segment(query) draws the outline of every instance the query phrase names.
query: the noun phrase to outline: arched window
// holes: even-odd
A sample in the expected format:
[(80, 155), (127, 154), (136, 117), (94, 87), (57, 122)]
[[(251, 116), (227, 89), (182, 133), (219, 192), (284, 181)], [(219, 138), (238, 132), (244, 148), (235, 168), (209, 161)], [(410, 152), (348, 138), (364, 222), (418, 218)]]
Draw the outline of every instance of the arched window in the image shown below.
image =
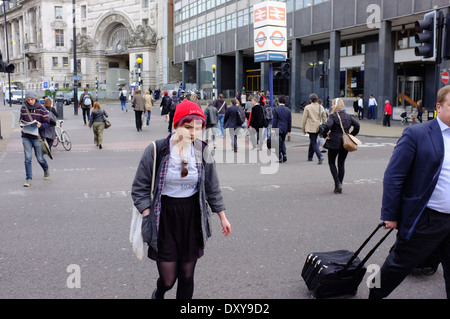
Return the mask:
[(113, 31), (110, 37), (107, 50), (109, 51), (109, 50), (114, 52), (119, 53), (126, 51), (128, 46), (130, 35), (126, 27), (122, 26), (120, 26)]

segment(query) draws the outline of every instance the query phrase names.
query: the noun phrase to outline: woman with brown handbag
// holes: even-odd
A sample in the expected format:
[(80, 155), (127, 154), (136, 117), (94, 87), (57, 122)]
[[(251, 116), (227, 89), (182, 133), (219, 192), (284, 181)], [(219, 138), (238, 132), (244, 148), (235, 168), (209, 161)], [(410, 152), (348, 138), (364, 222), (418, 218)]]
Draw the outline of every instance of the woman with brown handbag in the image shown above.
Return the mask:
[[(337, 98), (332, 101), (332, 111), (327, 121), (324, 126), (323, 135), (326, 140), (324, 148), (328, 149), (328, 162), (335, 185), (334, 193), (338, 194), (342, 194), (342, 186), (345, 173), (345, 162), (348, 152), (343, 145), (343, 128), (346, 133), (349, 133), (350, 128), (353, 127), (351, 134), (355, 137), (359, 132), (360, 126), (359, 122), (345, 111), (345, 105), (342, 99)], [(337, 161), (337, 167), (336, 164), (336, 159)]]

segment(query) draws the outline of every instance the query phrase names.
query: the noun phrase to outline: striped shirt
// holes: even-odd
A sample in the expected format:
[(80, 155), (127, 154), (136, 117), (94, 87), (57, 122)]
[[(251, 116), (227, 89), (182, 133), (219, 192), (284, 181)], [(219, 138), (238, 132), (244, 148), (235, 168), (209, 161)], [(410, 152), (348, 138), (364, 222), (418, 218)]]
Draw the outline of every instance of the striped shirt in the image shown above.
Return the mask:
[[(39, 101), (36, 100), (35, 105), (31, 106), (26, 102), (22, 106), (20, 114), (20, 120), (31, 122), (34, 120), (41, 123), (41, 127), (39, 128), (39, 132), (42, 138), (46, 137), (44, 134), (45, 128), (50, 127), (50, 120), (48, 111), (45, 107), (41, 105)], [(27, 134), (22, 132), (22, 137), (33, 139), (35, 139), (39, 137)], [(26, 107), (28, 107), (29, 112), (32, 119), (31, 120), (27, 112)]]

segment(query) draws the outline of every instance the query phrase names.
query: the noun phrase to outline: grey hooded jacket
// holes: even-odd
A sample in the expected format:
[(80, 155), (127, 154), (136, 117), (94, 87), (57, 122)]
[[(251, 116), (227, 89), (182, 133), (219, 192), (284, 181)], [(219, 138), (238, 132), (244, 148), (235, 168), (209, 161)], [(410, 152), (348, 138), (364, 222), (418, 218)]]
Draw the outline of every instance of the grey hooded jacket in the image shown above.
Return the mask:
[[(161, 211), (161, 192), (164, 185), (166, 173), (166, 164), (169, 159), (170, 151), (169, 141), (171, 134), (167, 138), (155, 141), (157, 151), (156, 176), (153, 193), (153, 202), (150, 198), (154, 152), (153, 146), (149, 145), (145, 150), (140, 161), (132, 186), (131, 194), (134, 205), (141, 214), (145, 209), (150, 208), (150, 214), (143, 219), (143, 228), (148, 226), (147, 233), (148, 237), (144, 236), (144, 240), (154, 249), (157, 251), (157, 244), (159, 224), (159, 219)], [(207, 145), (198, 139), (193, 142), (199, 170), (199, 199), (201, 218), (201, 225), (203, 240), (203, 245), (205, 245), (207, 240), (211, 235), (210, 220), (211, 216), (211, 212), (217, 213), (225, 209), (214, 160)]]

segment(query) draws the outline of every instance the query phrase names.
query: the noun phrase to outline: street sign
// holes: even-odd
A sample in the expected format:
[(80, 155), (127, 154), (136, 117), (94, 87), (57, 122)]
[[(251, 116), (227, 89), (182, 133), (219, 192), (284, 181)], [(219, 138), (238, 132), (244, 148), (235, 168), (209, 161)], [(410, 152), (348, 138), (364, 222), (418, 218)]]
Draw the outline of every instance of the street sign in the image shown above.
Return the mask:
[(264, 1), (253, 5), (254, 37), (254, 62), (286, 61), (285, 55), (287, 57), (287, 39), (286, 16), (286, 3), (277, 1)]
[(258, 28), (271, 25), (272, 26), (286, 26), (286, 7), (285, 3), (276, 1), (264, 1), (254, 5), (254, 12), (253, 14), (254, 28)]
[(287, 53), (285, 52), (264, 52), (260, 53), (255, 53), (254, 58), (254, 62), (267, 62), (271, 61), (284, 62), (287, 60)]
[(45, 81), (43, 83), (43, 87), (44, 89), (48, 89), (49, 87), (49, 82)]
[(444, 71), (441, 76), (441, 79), (444, 84), (448, 84), (449, 83), (449, 79), (450, 77), (449, 72), (445, 71)]

